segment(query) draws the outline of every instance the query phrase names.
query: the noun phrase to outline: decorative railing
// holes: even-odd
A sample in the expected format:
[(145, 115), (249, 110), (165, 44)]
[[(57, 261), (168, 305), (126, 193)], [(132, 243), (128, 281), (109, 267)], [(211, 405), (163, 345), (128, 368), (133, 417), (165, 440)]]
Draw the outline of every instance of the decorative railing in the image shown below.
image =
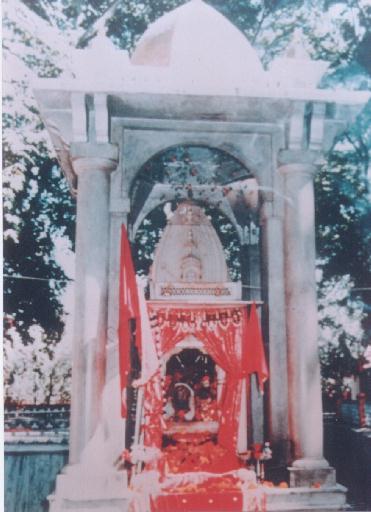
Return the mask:
[(340, 406), (340, 417), (343, 422), (349, 425), (356, 427), (371, 427), (371, 402), (366, 402), (362, 398), (355, 401), (344, 401)]
[(69, 428), (69, 424), (70, 408), (69, 404), (54, 404), (52, 405), (34, 405), (12, 406), (5, 406), (4, 415), (4, 430), (9, 433), (14, 432), (54, 432), (59, 431), (68, 432)]

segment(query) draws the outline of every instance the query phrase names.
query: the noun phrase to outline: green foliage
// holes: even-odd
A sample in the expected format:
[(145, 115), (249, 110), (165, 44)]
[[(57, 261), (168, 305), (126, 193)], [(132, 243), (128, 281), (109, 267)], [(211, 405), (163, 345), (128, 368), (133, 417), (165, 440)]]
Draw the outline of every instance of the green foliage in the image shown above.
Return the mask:
[(318, 260), (317, 266), (321, 274), (318, 290), (319, 297), (320, 351), (324, 391), (330, 392), (334, 386), (339, 391), (342, 387), (342, 377), (358, 371), (357, 361), (362, 351), (362, 344), (367, 345), (371, 328), (369, 312), (370, 304), (367, 300), (371, 286), (371, 206), (368, 174), (371, 146), (371, 131), (369, 122), (371, 117), (371, 103), (370, 101), (351, 128), (338, 137), (324, 167), (316, 179), (316, 244)]
[[(74, 202), (71, 197), (65, 179), (51, 154), (51, 145), (40, 117), (30, 83), (35, 76), (50, 77), (58, 76), (65, 64), (65, 54), (69, 47), (68, 43), (59, 41), (60, 29), (54, 28), (19, 3), (7, 5), (4, 14), (4, 67), (3, 130), (3, 198), (4, 220), (4, 284), (5, 336), (10, 336), (15, 325), (24, 342), (31, 342), (30, 330), (36, 324), (42, 327), (47, 341), (59, 340), (63, 331), (65, 314), (60, 299), (67, 282), (66, 276), (55, 259), (54, 244), (56, 237), (67, 237), (72, 250), (74, 234)], [(59, 12), (56, 4), (53, 16), (57, 17)], [(32, 7), (38, 8), (36, 1)], [(39, 6), (48, 4), (41, 2)]]
[(224, 195), (229, 192), (228, 183), (250, 176), (249, 172), (234, 158), (226, 152), (213, 148), (194, 146), (177, 146), (160, 153), (151, 159), (140, 171), (132, 187), (131, 193), (132, 201), (132, 208), (131, 217), (135, 219), (156, 182), (170, 184), (175, 192), (178, 199), (186, 197), (193, 198), (193, 187), (209, 185), (211, 190), (205, 188), (203, 193), (206, 202), (209, 191), (213, 192), (216, 185), (225, 185), (223, 191)]
[[(37, 168), (33, 167), (26, 171), (26, 186), (14, 198), (12, 216), (5, 214), (4, 223), (6, 238), (4, 245), (4, 271), (6, 276), (4, 280), (4, 309), (6, 322), (11, 326), (15, 323), (25, 342), (30, 341), (29, 328), (35, 324), (40, 324), (50, 340), (59, 340), (63, 331), (64, 323), (63, 319), (64, 313), (60, 298), (61, 293), (65, 287), (67, 280), (63, 271), (55, 260), (53, 252), (55, 236), (66, 236), (73, 244), (74, 236), (74, 221), (75, 206), (60, 170), (56, 163), (47, 159)], [(15, 231), (13, 222), (14, 218), (18, 219)]]
[(320, 324), (319, 345), (322, 370), (322, 378), (325, 392), (335, 389), (341, 391), (343, 384), (343, 377), (358, 373), (357, 361), (362, 352), (360, 344), (363, 334), (362, 321), (364, 317), (364, 305), (361, 299), (352, 294), (353, 283), (349, 275), (335, 276), (321, 281), (318, 292), (319, 320)]
[(138, 229), (136, 235), (135, 240), (132, 247), (133, 251), (133, 257), (136, 271), (138, 275), (148, 276), (150, 272), (150, 268), (154, 258), (155, 249), (160, 239), (167, 222), (166, 215), (164, 211), (164, 206), (161, 205), (153, 210), (144, 220)]
[(326, 381), (330, 379), (334, 382), (339, 390), (341, 389), (343, 376), (349, 376), (357, 374), (358, 366), (357, 361), (352, 354), (350, 350), (344, 334), (339, 336), (338, 345), (334, 348), (328, 346), (320, 347), (320, 352), (322, 364), (321, 369), (322, 378)]
[(367, 175), (371, 142), (367, 137), (366, 120), (370, 119), (371, 107), (371, 102), (364, 111), (352, 130), (341, 135), (337, 140), (325, 166), (317, 177), (316, 182), (317, 244), (317, 254), (322, 263), (323, 277), (326, 280), (334, 276), (351, 275), (356, 286), (362, 286), (371, 285), (370, 281), (364, 281), (370, 278), (369, 272), (371, 267), (371, 233), (369, 228), (371, 224), (371, 205), (369, 199), (369, 185)]

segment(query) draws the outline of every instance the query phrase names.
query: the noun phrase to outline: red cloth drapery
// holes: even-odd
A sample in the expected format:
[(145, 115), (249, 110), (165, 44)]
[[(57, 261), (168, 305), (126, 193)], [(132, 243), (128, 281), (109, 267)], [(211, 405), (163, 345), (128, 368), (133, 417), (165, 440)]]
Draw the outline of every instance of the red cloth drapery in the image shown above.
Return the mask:
[(221, 321), (210, 325), (204, 325), (202, 330), (198, 335), (203, 342), (207, 351), (218, 365), (226, 372), (226, 381), (223, 398), (220, 407), (221, 414), (218, 438), (219, 444), (227, 448), (235, 451), (237, 443), (237, 437), (239, 414), (241, 399), (241, 379), (247, 376), (245, 369), (246, 367), (242, 358), (244, 354), (243, 346), (244, 342), (243, 335), (247, 330), (247, 317), (246, 308), (240, 311), (242, 317), (238, 323), (231, 322), (225, 327)]
[(134, 268), (126, 228), (122, 224), (121, 233), (120, 277), (119, 298), (119, 328), (118, 332), (119, 338), (119, 360), (120, 376), (121, 398), (121, 414), (123, 418), (127, 416), (125, 392), (127, 386), (130, 367), (130, 345), (131, 335), (130, 320), (136, 320), (136, 345), (140, 351), (141, 344), (140, 319), (138, 293)]
[[(253, 305), (249, 320), (246, 307), (240, 306), (196, 306), (182, 308), (174, 306), (165, 307), (160, 305), (149, 304), (149, 311), (152, 322), (152, 328), (158, 352), (159, 357), (163, 356), (188, 335), (192, 334), (203, 342), (206, 350), (214, 360), (226, 373), (226, 384), (220, 407), (221, 413), (218, 440), (219, 444), (236, 452), (242, 380), (253, 373), (257, 373), (260, 390), (268, 374), (262, 338), (260, 332), (255, 306)], [(162, 417), (162, 399), (161, 394), (158, 390), (161, 385), (160, 376), (158, 372), (146, 385), (145, 400), (147, 404), (147, 411), (144, 418), (145, 444), (160, 447), (159, 443)]]
[(264, 351), (264, 348), (259, 319), (257, 313), (256, 304), (253, 302), (250, 311), (247, 336), (246, 341), (243, 346), (245, 353), (243, 358), (246, 363), (246, 370), (247, 374), (256, 374), (258, 383), (259, 390), (263, 393), (263, 387), (264, 383), (268, 378), (269, 373)]

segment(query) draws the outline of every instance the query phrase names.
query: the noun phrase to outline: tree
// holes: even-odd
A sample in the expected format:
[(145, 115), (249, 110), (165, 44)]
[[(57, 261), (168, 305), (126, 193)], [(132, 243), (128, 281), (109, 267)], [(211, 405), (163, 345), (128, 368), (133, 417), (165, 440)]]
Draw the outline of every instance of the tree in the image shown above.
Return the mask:
[[(22, 401), (67, 400), (69, 380), (68, 359), (60, 353), (65, 344), (60, 344), (66, 317), (61, 301), (62, 293), (68, 281), (64, 271), (57, 262), (54, 243), (61, 238), (68, 239), (71, 251), (73, 247), (74, 217), (74, 203), (68, 191), (68, 187), (55, 159), (46, 131), (41, 121), (31, 87), (34, 76), (58, 76), (68, 61), (69, 46), (68, 39), (61, 36), (61, 30), (56, 26), (49, 25), (18, 1), (5, 6), (4, 19), (4, 55), (3, 149), (4, 261), (4, 318), (5, 328), (4, 345), (5, 381), (7, 389), (13, 398)], [(64, 380), (58, 392), (56, 386), (58, 382), (62, 383), (62, 371), (57, 377), (58, 370), (63, 368)]]
[[(73, 245), (74, 205), (67, 186), (55, 159), (51, 158), (52, 150), (46, 131), (40, 119), (31, 88), (31, 81), (38, 74), (42, 76), (58, 76), (67, 60), (68, 44), (61, 42), (60, 30), (47, 26), (20, 3), (16, 2), (16, 8), (8, 6), (4, 18), (4, 104), (3, 127), (4, 143), (3, 148), (4, 168), (4, 274), (5, 335), (14, 324), (26, 343), (29, 339), (29, 328), (35, 324), (40, 325), (50, 339), (59, 339), (63, 330), (63, 311), (59, 298), (67, 280), (63, 271), (54, 260), (54, 239), (59, 236), (67, 236)], [(50, 45), (56, 44), (57, 49)]]
[(57, 340), (50, 340), (40, 326), (34, 325), (29, 330), (30, 343), (25, 344), (23, 339), (15, 327), (9, 328), (7, 336), (4, 340), (4, 371), (5, 399), (7, 403), (30, 404), (47, 404), (65, 402), (70, 400), (71, 369), (70, 360), (70, 350), (66, 343), (62, 343)]

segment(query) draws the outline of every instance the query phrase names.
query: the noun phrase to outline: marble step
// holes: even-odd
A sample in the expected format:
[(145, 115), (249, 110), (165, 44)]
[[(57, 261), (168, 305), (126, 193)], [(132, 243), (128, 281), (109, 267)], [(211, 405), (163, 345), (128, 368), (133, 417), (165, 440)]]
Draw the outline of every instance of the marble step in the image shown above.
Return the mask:
[(268, 488), (266, 492), (266, 502), (267, 512), (290, 512), (319, 511), (323, 512), (345, 510), (349, 509), (346, 503), (346, 488), (339, 484), (329, 487), (317, 488), (302, 487), (282, 489), (272, 488)]

